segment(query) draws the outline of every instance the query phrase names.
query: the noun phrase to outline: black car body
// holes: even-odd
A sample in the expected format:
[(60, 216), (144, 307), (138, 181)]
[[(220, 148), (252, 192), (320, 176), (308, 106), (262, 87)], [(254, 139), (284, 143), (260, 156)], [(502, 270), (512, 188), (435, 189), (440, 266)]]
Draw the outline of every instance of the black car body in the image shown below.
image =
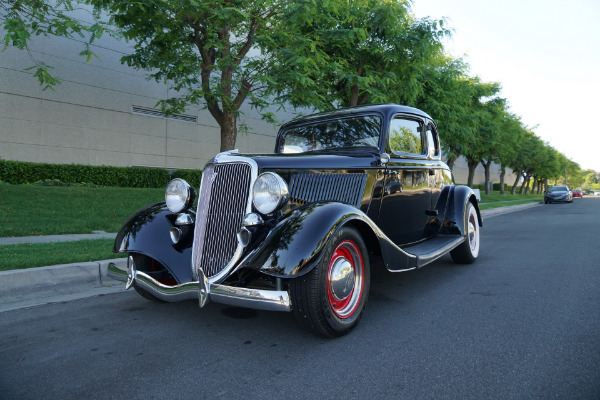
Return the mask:
[(573, 195), (570, 189), (566, 186), (550, 186), (544, 195), (544, 200), (545, 204), (557, 202), (566, 202), (571, 203), (573, 200)]
[(368, 294), (371, 265), (383, 265), (391, 272), (415, 270), (450, 252), (455, 261), (467, 264), (475, 261), (479, 252), (479, 231), (482, 221), (474, 193), (469, 187), (454, 185), (450, 170), (442, 161), (436, 124), (426, 113), (413, 108), (391, 104), (355, 107), (303, 117), (283, 125), (278, 133), (274, 154), (244, 155), (234, 151), (219, 154), (205, 166), (200, 184), (197, 209), (192, 208), (193, 192), (183, 181), (172, 182), (167, 190), (167, 202), (173, 199), (175, 206), (158, 203), (142, 209), (129, 219), (117, 235), (114, 252), (129, 252), (128, 271), (109, 265), (109, 275), (127, 281), (127, 288), (132, 286), (143, 296), (153, 300), (174, 301), (196, 298), (203, 307), (209, 300), (231, 305), (270, 310), (293, 311), (306, 328), (324, 336), (340, 336), (352, 329), (360, 319)]

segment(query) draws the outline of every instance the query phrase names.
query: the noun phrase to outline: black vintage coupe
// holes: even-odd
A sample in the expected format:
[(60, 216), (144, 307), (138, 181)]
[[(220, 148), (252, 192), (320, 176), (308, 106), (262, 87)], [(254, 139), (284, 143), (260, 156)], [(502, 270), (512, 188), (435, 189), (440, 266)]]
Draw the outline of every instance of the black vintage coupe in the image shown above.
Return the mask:
[(177, 178), (168, 184), (165, 202), (151, 205), (139, 211), (128, 220), (117, 235), (114, 251), (129, 254), (127, 271), (111, 263), (108, 274), (126, 282), (126, 288), (132, 287), (143, 297), (157, 301), (177, 301), (196, 298), (202, 308), (210, 301), (243, 307), (293, 312), (302, 325), (313, 332), (330, 338), (343, 335), (356, 326), (364, 309), (369, 291), (371, 266), (381, 265), (393, 272), (415, 270), (449, 252), (456, 263), (473, 263), (479, 255), (482, 220), (474, 193), (469, 187), (454, 185), (449, 167), (442, 162), (437, 128), (431, 117), (418, 109), (392, 104), (353, 107), (304, 117), (283, 125), (277, 136), (274, 155), (243, 155), (234, 150), (219, 154), (205, 166), (199, 187), (198, 204), (194, 209), (195, 190), (185, 181)]

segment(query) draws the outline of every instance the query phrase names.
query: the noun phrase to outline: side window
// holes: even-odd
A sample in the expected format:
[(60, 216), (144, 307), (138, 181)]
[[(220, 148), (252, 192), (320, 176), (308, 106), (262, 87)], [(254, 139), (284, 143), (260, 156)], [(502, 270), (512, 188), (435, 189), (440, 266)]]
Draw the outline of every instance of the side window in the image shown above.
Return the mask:
[(418, 121), (414, 120), (400, 118), (396, 118), (391, 121), (390, 127), (389, 142), (391, 150), (395, 153), (409, 153), (423, 155), (425, 147), (421, 133), (423, 130), (421, 125)]
[(432, 130), (431, 131), (431, 126), (429, 126), (427, 132), (426, 130), (427, 138), (427, 146), (429, 150), (429, 155), (430, 157), (434, 157), (438, 155), (437, 147), (436, 145), (436, 141), (434, 138), (434, 134)]

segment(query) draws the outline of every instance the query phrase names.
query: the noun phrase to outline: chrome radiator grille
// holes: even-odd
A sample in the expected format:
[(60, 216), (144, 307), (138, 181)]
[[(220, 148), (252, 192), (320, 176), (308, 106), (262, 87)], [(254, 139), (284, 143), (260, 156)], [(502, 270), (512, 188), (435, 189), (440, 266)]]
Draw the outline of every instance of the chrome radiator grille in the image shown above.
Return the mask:
[(207, 278), (215, 277), (226, 267), (239, 251), (236, 234), (242, 224), (243, 218), (246, 212), (249, 197), (252, 174), (250, 165), (243, 163), (223, 163), (207, 167), (203, 173), (199, 196), (193, 247), (193, 259), (196, 272), (200, 266)]
[(321, 174), (293, 174), (290, 181), (290, 197), (291, 201), (299, 205), (317, 201), (335, 201), (344, 202), (359, 208), (367, 177), (367, 174), (342, 174), (325, 173)]

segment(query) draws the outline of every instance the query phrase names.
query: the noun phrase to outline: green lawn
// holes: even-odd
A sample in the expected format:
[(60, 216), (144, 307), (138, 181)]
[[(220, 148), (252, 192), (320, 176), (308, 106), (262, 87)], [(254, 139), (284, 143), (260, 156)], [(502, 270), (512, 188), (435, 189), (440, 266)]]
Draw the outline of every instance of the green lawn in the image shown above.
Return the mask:
[(0, 184), (0, 237), (26, 236), (77, 233), (90, 233), (95, 230), (110, 232), (117, 232), (125, 221), (137, 210), (149, 204), (164, 200), (164, 189), (101, 187), (67, 187)]
[(43, 266), (102, 260), (125, 257), (125, 254), (116, 254), (112, 252), (113, 240), (109, 239), (94, 239), (71, 242), (44, 243), (38, 244), (26, 244), (0, 245), (0, 271), (38, 267)]
[(485, 195), (485, 193), (481, 193), (481, 202), (479, 203), (479, 207), (482, 211), (488, 209), (515, 205), (543, 201), (543, 194), (538, 195), (536, 194), (518, 195), (520, 194), (511, 195), (510, 192), (506, 192), (504, 196), (498, 192), (492, 192), (488, 195)]

